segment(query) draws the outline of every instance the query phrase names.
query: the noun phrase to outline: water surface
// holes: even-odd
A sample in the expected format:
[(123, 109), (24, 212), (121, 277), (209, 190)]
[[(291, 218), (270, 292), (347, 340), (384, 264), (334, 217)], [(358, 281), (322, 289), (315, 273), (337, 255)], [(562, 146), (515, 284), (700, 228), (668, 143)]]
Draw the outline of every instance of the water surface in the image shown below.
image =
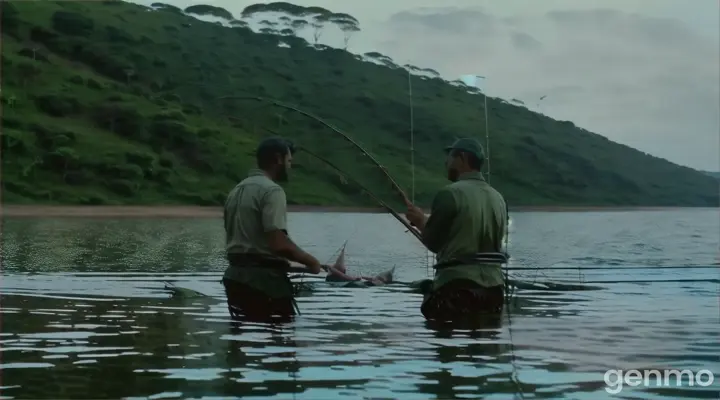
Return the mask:
[[(419, 311), (421, 298), (402, 285), (361, 289), (338, 288), (317, 283), (312, 294), (298, 299), (302, 314), (292, 323), (280, 325), (230, 323), (220, 279), (224, 268), (222, 223), (213, 219), (5, 219), (3, 228), (2, 319), (0, 338), (1, 398), (247, 398), (352, 399), (505, 398), (610, 399), (602, 375), (609, 369), (708, 369), (720, 377), (718, 286), (718, 262), (720, 230), (717, 209), (643, 212), (514, 213), (510, 249), (514, 267), (543, 268), (515, 272), (522, 279), (533, 281), (606, 282), (596, 291), (518, 291), (499, 324), (478, 330), (451, 330), (427, 325)], [(296, 213), (289, 218), (292, 238), (318, 257), (331, 260), (339, 247), (348, 239), (347, 260), (350, 271), (370, 275), (396, 265), (396, 279), (405, 282), (428, 277), (426, 253), (393, 219), (385, 215)], [(642, 399), (718, 398), (718, 381), (711, 387), (625, 387), (615, 398)], [(165, 281), (203, 293), (202, 297), (170, 297)], [(677, 282), (690, 279), (707, 280), (703, 282)]]

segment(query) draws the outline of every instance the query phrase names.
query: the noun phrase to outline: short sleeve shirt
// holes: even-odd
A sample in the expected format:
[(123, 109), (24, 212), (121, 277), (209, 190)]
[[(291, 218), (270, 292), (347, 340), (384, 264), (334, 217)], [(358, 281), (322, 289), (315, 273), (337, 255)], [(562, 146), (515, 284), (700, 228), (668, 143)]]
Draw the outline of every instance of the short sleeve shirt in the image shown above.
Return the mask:
[(232, 189), (226, 201), (224, 209), (224, 215), (226, 235), (226, 253), (251, 253), (272, 254), (265, 233), (275, 230), (287, 231), (287, 205), (286, 196), (283, 188), (269, 178), (261, 170), (252, 170), (247, 178), (242, 181)]
[[(266, 233), (275, 230), (281, 230), (287, 232), (287, 205), (286, 196), (283, 188), (270, 179), (260, 170), (252, 170), (247, 178), (242, 181), (232, 189), (226, 201), (224, 209), (224, 221), (226, 233), (226, 250), (227, 254), (247, 253), (272, 255)], [(286, 273), (268, 268), (258, 267), (240, 267), (228, 266), (224, 274), (224, 278), (245, 284), (261, 291), (271, 297), (286, 297), (292, 295), (292, 288), (289, 283)]]

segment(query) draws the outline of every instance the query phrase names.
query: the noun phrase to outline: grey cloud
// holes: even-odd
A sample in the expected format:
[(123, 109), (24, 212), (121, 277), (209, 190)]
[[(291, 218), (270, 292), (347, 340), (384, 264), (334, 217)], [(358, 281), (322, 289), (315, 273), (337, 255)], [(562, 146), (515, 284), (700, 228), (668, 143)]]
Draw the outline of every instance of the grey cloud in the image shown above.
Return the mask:
[(536, 50), (542, 47), (542, 44), (527, 33), (519, 32), (514, 32), (511, 37), (512, 42), (515, 47), (521, 50)]
[(431, 29), (448, 33), (458, 33), (463, 34), (480, 32), (487, 34), (495, 32), (498, 22), (495, 18), (479, 9), (462, 9), (461, 8), (428, 8), (416, 10), (402, 11), (394, 14), (390, 16), (389, 21), (393, 24), (414, 25), (420, 27), (426, 27)]
[[(522, 100), (531, 108), (540, 107), (540, 111), (556, 118), (574, 121), (577, 125), (672, 161), (705, 169), (716, 169), (719, 164), (718, 146), (720, 127), (720, 52), (716, 39), (700, 36), (676, 20), (654, 18), (602, 9), (589, 10), (554, 11), (534, 17), (520, 16), (500, 18), (475, 8), (461, 9), (410, 10), (394, 14), (387, 26), (399, 47), (387, 43), (381, 50), (420, 66), (434, 68), (450, 78), (471, 72), (488, 76), (487, 89), (491, 96)], [(484, 40), (478, 33), (492, 26), (492, 39)], [(476, 21), (487, 21), (484, 26)]]
[(635, 14), (625, 14), (616, 10), (602, 9), (592, 10), (552, 11), (547, 13), (547, 17), (556, 24), (572, 29), (603, 31), (607, 34), (615, 36), (633, 35), (633, 39), (662, 45), (688, 43), (698, 39), (697, 35), (678, 21), (673, 19), (648, 17)]

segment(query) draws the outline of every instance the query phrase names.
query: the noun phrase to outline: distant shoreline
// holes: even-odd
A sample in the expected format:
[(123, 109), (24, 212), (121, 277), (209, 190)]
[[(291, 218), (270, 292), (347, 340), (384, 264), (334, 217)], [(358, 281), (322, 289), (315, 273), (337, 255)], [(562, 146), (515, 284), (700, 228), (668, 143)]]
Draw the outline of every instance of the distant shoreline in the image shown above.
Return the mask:
[[(221, 207), (210, 206), (79, 206), (12, 205), (1, 205), (0, 210), (1, 217), (78, 217), (117, 218), (125, 217), (172, 218), (222, 218), (223, 211)], [(690, 210), (697, 210), (718, 209), (713, 207), (641, 207), (619, 206), (615, 207), (603, 206), (521, 206), (509, 208), (511, 212), (597, 212), (602, 211), (609, 212), (626, 211), (661, 211), (685, 209)], [(385, 213), (385, 209), (366, 207), (318, 206), (289, 205), (289, 212), (296, 213)], [(398, 212), (405, 211), (398, 208)]]

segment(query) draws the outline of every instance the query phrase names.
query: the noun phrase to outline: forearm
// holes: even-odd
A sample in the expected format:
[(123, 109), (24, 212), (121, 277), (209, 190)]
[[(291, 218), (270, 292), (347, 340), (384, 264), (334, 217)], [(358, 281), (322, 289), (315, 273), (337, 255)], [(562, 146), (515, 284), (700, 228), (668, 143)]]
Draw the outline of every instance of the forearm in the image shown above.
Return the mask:
[(434, 200), (430, 216), (425, 218), (422, 225), (421, 236), (423, 244), (432, 252), (437, 254), (445, 245), (448, 238), (448, 234), (456, 217), (457, 205), (453, 194), (447, 190), (443, 190), (437, 194)]
[(288, 259), (288, 260), (296, 262), (306, 266), (316, 265), (318, 262), (316, 258), (309, 254), (304, 251), (298, 246), (288, 237), (286, 235), (282, 248), (275, 250), (278, 254)]

